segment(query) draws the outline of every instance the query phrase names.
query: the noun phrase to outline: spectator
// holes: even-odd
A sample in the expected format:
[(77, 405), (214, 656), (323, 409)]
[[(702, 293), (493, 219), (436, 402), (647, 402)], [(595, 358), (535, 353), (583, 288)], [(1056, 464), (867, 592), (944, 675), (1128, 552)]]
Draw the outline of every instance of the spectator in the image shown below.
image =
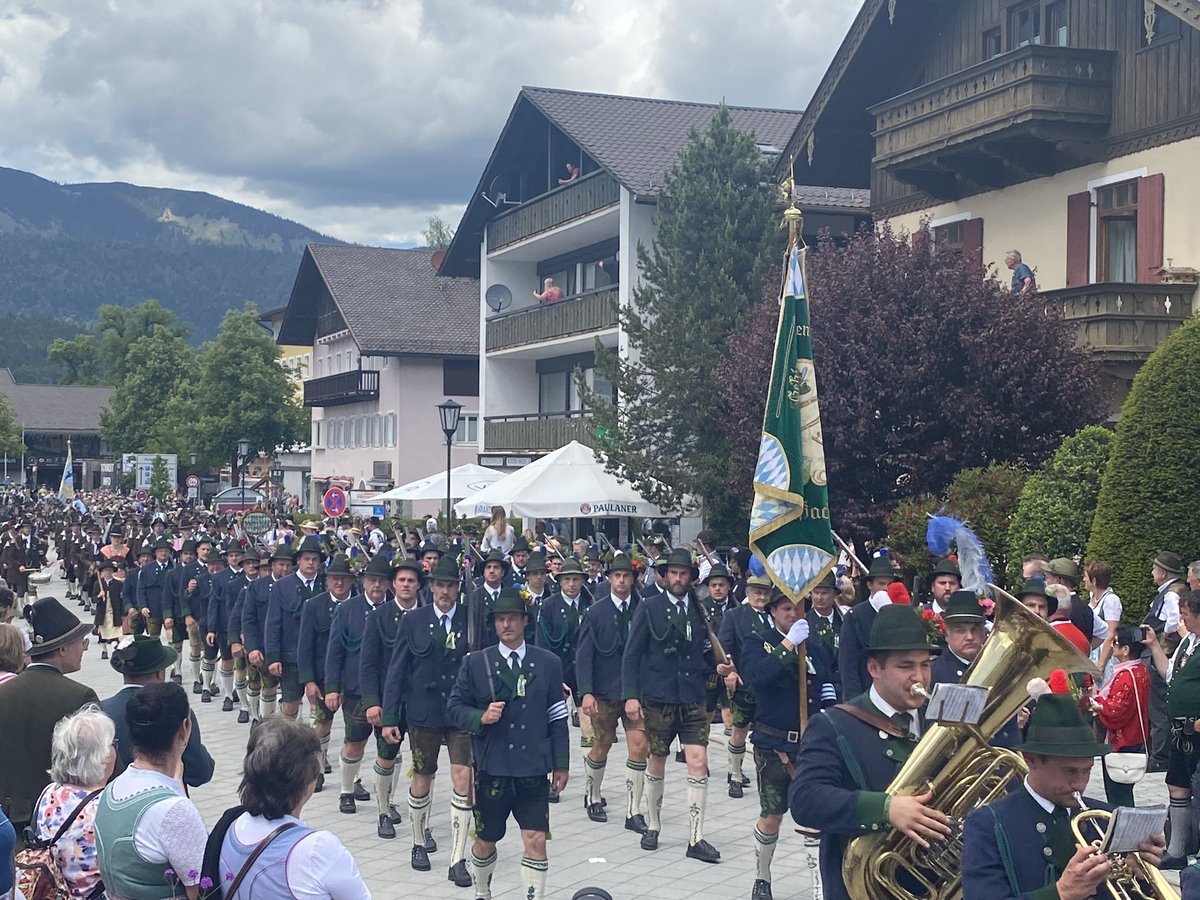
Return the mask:
[[(10, 623), (17, 617), (16, 596), (5, 584), (0, 587), (0, 623)], [(0, 582), (4, 582), (1, 577)]]
[(0, 807), (0, 900), (9, 900), (14, 884), (14, 857), (16, 845), (16, 833), (14, 827), (5, 814), (4, 810)]
[[(1088, 604), (1077, 599), (1075, 594), (1079, 580), (1079, 568), (1071, 559), (1063, 557), (1054, 559), (1044, 565), (1044, 578), (1047, 585), (1063, 585), (1067, 590), (1065, 597), (1059, 592), (1059, 608), (1089, 641), (1089, 648), (1099, 647), (1107, 637), (1108, 627), (1104, 620), (1095, 615)], [(1086, 655), (1091, 651), (1084, 651)]]
[[(1047, 605), (1046, 617), (1049, 624), (1069, 641), (1085, 656), (1089, 654), (1091, 648), (1089, 640), (1071, 619), (1072, 599), (1070, 589), (1064, 584), (1045, 585), (1045, 593)], [(1023, 595), (1018, 595), (1024, 601)]]
[[(134, 759), (134, 755), (130, 730), (126, 715), (126, 708), (138, 689), (165, 681), (167, 671), (179, 657), (176, 650), (147, 635), (123, 636), (113, 653), (109, 665), (123, 676), (124, 688), (101, 703), (101, 708), (115, 723), (118, 740), (115, 774), (120, 776)], [(194, 712), (189, 710), (191, 725), (188, 743), (183, 753), (183, 783), (191, 787), (198, 787), (209, 782), (214, 774), (214, 760), (202, 743), (198, 724)]]
[[(225, 900), (257, 898), (368, 898), (372, 897), (349, 851), (332, 832), (307, 827), (298, 817), (312, 794), (322, 770), (319, 739), (313, 730), (283, 717), (269, 717), (251, 732), (239, 794), (245, 811), (231, 822), (220, 847), (220, 868), (226, 882)], [(262, 852), (247, 870), (246, 863), (259, 847)]]
[[(1108, 730), (1107, 741), (1114, 752), (1145, 753), (1148, 736), (1148, 708), (1150, 685), (1149, 672), (1141, 663), (1143, 633), (1138, 625), (1121, 625), (1114, 630), (1112, 653), (1116, 663), (1111, 676), (1104, 684), (1093, 704), (1100, 722)], [(1133, 785), (1112, 781), (1106, 764), (1103, 772), (1107, 801), (1116, 806), (1135, 806)]]
[(25, 667), (27, 663), (26, 652), (28, 648), (26, 636), (21, 630), (11, 624), (3, 623), (0, 627), (0, 685), (16, 677)]
[(1023, 263), (1021, 253), (1015, 249), (1007, 252), (1005, 256), (1005, 263), (1008, 269), (1013, 270), (1011, 289), (1014, 294), (1024, 295), (1036, 290), (1036, 283), (1034, 274), (1028, 265)]
[(555, 303), (563, 300), (565, 295), (562, 289), (556, 285), (552, 277), (545, 277), (543, 284), (543, 290), (540, 292), (534, 291), (533, 296), (543, 303)]
[(481, 543), (481, 550), (485, 555), (492, 550), (498, 550), (506, 556), (510, 553), (515, 542), (515, 535), (513, 527), (508, 522), (504, 506), (493, 506), (491, 512), (491, 518), (486, 526)]
[(1194, 590), (1200, 590), (1200, 560), (1190, 563), (1188, 566), (1186, 579), (1189, 589)]
[(59, 719), (99, 699), (91, 688), (67, 678), (67, 674), (79, 671), (92, 625), (81, 622), (54, 597), (43, 597), (27, 607), (26, 616), (32, 631), (31, 663), (17, 676), (0, 685), (0, 778), (0, 802), (20, 835), (32, 819), (34, 804), (42, 789), (48, 784), (53, 730)]
[(179, 685), (169, 682), (149, 685), (133, 693), (125, 712), (134, 752), (134, 762), (104, 790), (94, 822), (101, 874), (109, 900), (163, 900), (182, 895), (194, 900), (200, 896), (200, 872), (208, 833), (197, 807), (187, 798), (182, 781), (182, 755), (190, 737), (191, 721), (187, 695)]
[(558, 179), (558, 185), (563, 185), (568, 184), (580, 178), (581, 172), (580, 166), (575, 163), (569, 162), (564, 165), (567, 172), (567, 177)]
[(90, 705), (58, 721), (54, 729), (52, 744), (51, 782), (44, 790), (37, 803), (33, 827), (37, 841), (48, 841), (54, 838), (66, 821), (74, 814), (69, 826), (53, 845), (50, 851), (73, 898), (88, 898), (101, 881), (97, 855), (94, 822), (100, 795), (112, 774), (116, 759), (115, 723), (96, 706)]
[(1122, 616), (1122, 601), (1110, 586), (1112, 571), (1110, 564), (1100, 561), (1094, 561), (1087, 564), (1084, 571), (1083, 582), (1090, 595), (1090, 606), (1096, 619), (1104, 622), (1107, 628), (1107, 635), (1102, 645), (1094, 655), (1101, 672), (1106, 674), (1106, 668), (1112, 655), (1116, 629)]
[(430, 534), (438, 531), (439, 527), (438, 518), (434, 515), (431, 514), (426, 517), (424, 525), (426, 533)]

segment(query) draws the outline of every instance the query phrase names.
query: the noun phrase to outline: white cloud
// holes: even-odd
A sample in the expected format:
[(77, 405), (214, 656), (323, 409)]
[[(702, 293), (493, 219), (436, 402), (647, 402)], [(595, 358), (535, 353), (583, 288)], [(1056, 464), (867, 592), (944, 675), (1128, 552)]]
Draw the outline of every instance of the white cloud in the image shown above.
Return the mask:
[(456, 220), (522, 84), (798, 109), (806, 103), (857, 7), (857, 0), (764, 0), (750, 7), (716, 0), (314, 0), (44, 0), (0, 14), (0, 121), (18, 124), (0, 131), (0, 163), (62, 181), (113, 180), (206, 190), (287, 216), (338, 238), (393, 244), (417, 239), (428, 214)]

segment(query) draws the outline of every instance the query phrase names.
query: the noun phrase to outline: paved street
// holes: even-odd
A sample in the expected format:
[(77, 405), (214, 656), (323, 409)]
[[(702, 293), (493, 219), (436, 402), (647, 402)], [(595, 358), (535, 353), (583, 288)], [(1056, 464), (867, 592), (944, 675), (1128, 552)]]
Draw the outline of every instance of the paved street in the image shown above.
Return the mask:
[[(722, 863), (713, 866), (686, 859), (685, 766), (669, 761), (660, 849), (652, 854), (639, 849), (637, 836), (623, 829), (625, 747), (613, 747), (605, 779), (611, 821), (603, 825), (589, 822), (582, 806), (582, 750), (574, 749), (570, 783), (561, 803), (551, 808), (549, 896), (566, 900), (583, 886), (602, 886), (618, 900), (647, 897), (667, 900), (748, 897), (754, 877), (753, 825), (759, 807), (753, 783), (742, 800), (729, 799), (725, 790), (726, 761), (722, 730), (714, 727), (711, 748), (713, 773), (707, 817), (707, 837), (722, 853)], [(470, 900), (471, 889), (459, 889), (445, 879), (450, 846), (448, 761), (443, 751), (431, 825), (440, 850), (431, 855), (433, 871), (417, 874), (409, 866), (410, 835), (406, 802), (407, 778), (397, 778), (395, 797), (405, 817), (393, 842), (375, 836), (375, 802), (360, 803), (357, 815), (349, 816), (338, 813), (337, 751), (342, 737), (339, 717), (330, 750), (335, 772), (327, 778), (327, 788), (308, 803), (303, 816), (308, 824), (333, 830), (350, 849), (376, 898), (422, 897)], [(249, 725), (236, 725), (236, 712), (222, 713), (219, 701), (203, 705), (193, 696), (204, 742), (217, 761), (215, 780), (192, 793), (207, 823), (213, 824), (226, 808), (234, 804)], [(775, 897), (812, 900), (816, 856), (786, 824), (773, 866)], [(513, 822), (499, 847), (500, 859), (494, 882), (496, 898), (517, 898), (520, 839)], [(92, 643), (77, 678), (91, 685), (103, 699), (115, 692), (122, 682)], [(1138, 804), (1167, 803), (1161, 775), (1149, 775), (1137, 789)], [(364, 785), (374, 793), (370, 750), (362, 768)], [(57, 579), (41, 593), (63, 597), (65, 585)], [(1098, 765), (1089, 793), (1104, 797)], [(190, 692), (191, 678), (185, 658), (185, 686)], [(748, 754), (746, 772), (753, 779), (753, 763)], [(406, 746), (404, 772), (409, 761)]]

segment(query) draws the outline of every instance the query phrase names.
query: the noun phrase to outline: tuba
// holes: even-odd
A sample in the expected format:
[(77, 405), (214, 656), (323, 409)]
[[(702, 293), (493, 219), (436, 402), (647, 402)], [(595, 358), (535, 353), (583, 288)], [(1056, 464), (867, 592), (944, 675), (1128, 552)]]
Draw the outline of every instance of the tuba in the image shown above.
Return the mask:
[[(1101, 885), (1096, 895), (1116, 900), (1179, 900), (1179, 895), (1158, 869), (1147, 864), (1135, 854), (1108, 854), (1112, 865), (1109, 876)], [(1072, 832), (1078, 844), (1099, 846), (1113, 814), (1105, 810), (1088, 808), (1080, 794), (1075, 794), (1082, 811), (1073, 816), (1071, 822)], [(1084, 833), (1084, 828), (1093, 828), (1093, 834), (1090, 839)]]
[(978, 725), (934, 724), (928, 728), (886, 791), (894, 795), (919, 795), (933, 790), (931, 805), (951, 818), (951, 835), (943, 841), (931, 841), (927, 850), (896, 830), (856, 837), (848, 844), (841, 869), (849, 896), (909, 900), (957, 900), (961, 899), (962, 822), (970, 812), (1005, 795), (1014, 779), (1021, 779), (1028, 772), (1022, 756), (1010, 750), (990, 746), (989, 742), (1029, 699), (1025, 686), (1032, 677), (1045, 677), (1056, 668), (1071, 673), (1099, 674), (1098, 669), (1061, 635), (1010, 595), (994, 588), (998, 595), (993, 631), (965, 676), (964, 684), (986, 687), (990, 692)]

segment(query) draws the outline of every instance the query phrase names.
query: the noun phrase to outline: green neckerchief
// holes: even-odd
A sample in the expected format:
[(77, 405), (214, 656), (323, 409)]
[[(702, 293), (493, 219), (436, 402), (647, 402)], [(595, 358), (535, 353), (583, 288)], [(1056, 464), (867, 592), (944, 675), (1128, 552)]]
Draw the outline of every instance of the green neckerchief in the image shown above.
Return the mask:
[(523, 676), (526, 689), (536, 676), (528, 668), (527, 664), (528, 654), (528, 646), (519, 671), (513, 671), (510, 662), (510, 655), (513, 651), (501, 645), (497, 645), (495, 649), (499, 658), (499, 664), (497, 673), (504, 690), (498, 691), (496, 699), (507, 702), (519, 696), (518, 691), (519, 678)]

